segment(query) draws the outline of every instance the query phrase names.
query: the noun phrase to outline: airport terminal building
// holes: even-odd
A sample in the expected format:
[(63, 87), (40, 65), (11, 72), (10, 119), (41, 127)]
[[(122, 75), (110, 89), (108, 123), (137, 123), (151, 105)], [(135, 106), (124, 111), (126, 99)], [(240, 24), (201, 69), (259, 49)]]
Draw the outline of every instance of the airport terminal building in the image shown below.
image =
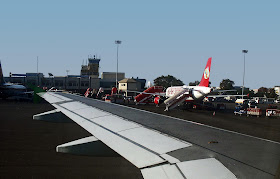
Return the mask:
[[(41, 73), (14, 74), (10, 73), (9, 77), (5, 77), (5, 81), (8, 82), (22, 84), (26, 86), (32, 85), (39, 86), (46, 89), (49, 89), (53, 87), (58, 88), (56, 89), (71, 91), (79, 93), (84, 93), (88, 88), (97, 89), (101, 87), (106, 91), (110, 91), (114, 87), (116, 86), (116, 72), (102, 72), (99, 78), (99, 65), (100, 59), (95, 58), (88, 58), (88, 65), (82, 65), (80, 75), (55, 76), (50, 73), (48, 77), (46, 77)], [(138, 79), (138, 78), (134, 80), (136, 80), (142, 88), (133, 89), (140, 91), (144, 89), (146, 81), (145, 79)], [(119, 71), (118, 75), (118, 82), (125, 79), (125, 73)]]

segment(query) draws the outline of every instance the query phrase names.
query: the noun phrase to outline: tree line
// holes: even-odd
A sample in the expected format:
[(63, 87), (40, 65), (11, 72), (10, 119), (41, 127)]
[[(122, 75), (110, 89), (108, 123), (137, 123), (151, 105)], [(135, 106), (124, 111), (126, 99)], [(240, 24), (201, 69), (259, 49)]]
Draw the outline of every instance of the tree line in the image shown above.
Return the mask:
[[(154, 85), (157, 86), (162, 86), (165, 88), (167, 88), (171, 86), (183, 86), (184, 84), (181, 80), (171, 75), (163, 76), (163, 75), (159, 77), (158, 76), (155, 80), (154, 78)], [(277, 97), (277, 93), (276, 95), (274, 88), (270, 88), (262, 87), (258, 89), (257, 93), (254, 93), (254, 91), (247, 88), (244, 88), (244, 95), (248, 95), (250, 97), (260, 97), (275, 98)], [(224, 79), (220, 82), (220, 86), (219, 86), (221, 90), (231, 90), (235, 89), (234, 86), (235, 82), (229, 79)], [(199, 85), (200, 81), (196, 80), (197, 81), (191, 82), (190, 81), (189, 86), (195, 86)], [(240, 89), (236, 89), (236, 92), (229, 92), (229, 94), (237, 93), (238, 94), (242, 94), (242, 88), (238, 88)], [(211, 82), (209, 82), (209, 87), (211, 84)]]

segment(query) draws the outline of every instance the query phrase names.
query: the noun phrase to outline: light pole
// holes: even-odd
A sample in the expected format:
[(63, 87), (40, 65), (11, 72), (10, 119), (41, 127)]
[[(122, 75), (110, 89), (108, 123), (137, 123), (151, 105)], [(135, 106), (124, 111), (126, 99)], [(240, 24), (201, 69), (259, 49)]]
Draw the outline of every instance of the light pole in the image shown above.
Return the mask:
[(38, 59), (38, 55), (37, 58), (37, 74), (38, 86), (40, 86), (39, 79), (38, 64), (39, 63)]
[(248, 50), (242, 50), (242, 53), (244, 53), (244, 66), (243, 77), (243, 81), (242, 94), (242, 98), (243, 100), (244, 89), (244, 85), (245, 71), (245, 54), (248, 53)]
[(121, 41), (119, 40), (115, 40), (115, 44), (117, 44), (117, 65), (116, 78), (116, 87), (118, 90), (118, 52), (119, 44), (121, 44)]
[(67, 77), (70, 70), (66, 70), (67, 75)]

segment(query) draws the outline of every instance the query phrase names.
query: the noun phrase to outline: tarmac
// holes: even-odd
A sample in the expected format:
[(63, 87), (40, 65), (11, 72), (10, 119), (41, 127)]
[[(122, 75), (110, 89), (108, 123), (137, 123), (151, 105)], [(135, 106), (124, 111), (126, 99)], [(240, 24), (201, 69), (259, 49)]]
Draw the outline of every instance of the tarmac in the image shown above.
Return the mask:
[[(174, 109), (171, 111), (164, 111), (165, 107), (164, 105), (159, 106), (161, 107), (156, 107), (152, 104), (144, 105), (137, 105), (129, 104), (128, 106), (156, 113), (174, 117), (200, 123), (211, 126), (232, 131), (252, 136), (270, 140), (280, 142), (280, 118), (272, 117), (266, 117), (264, 111), (261, 117), (251, 116), (247, 117), (246, 115), (241, 116), (239, 115), (234, 115), (232, 107), (235, 103), (229, 103), (225, 105), (228, 105), (230, 109), (224, 111), (218, 110), (214, 111), (189, 109), (188, 110), (178, 109)], [(278, 109), (280, 107), (278, 104)], [(264, 108), (264, 105), (261, 106)]]
[(6, 100), (0, 100), (0, 139), (1, 143), (0, 148), (0, 178), (142, 178), (140, 170), (122, 157), (103, 157), (81, 156), (58, 153), (55, 150), (58, 145), (84, 137), (91, 136), (88, 132), (74, 123), (52, 123), (32, 120), (32, 115), (54, 109), (51, 105), (46, 102), (43, 102), (36, 104), (29, 102), (18, 102)]
[[(27, 102), (18, 102), (6, 100), (0, 100), (0, 138), (1, 142), (0, 149), (0, 178), (142, 178), (141, 171), (121, 157), (100, 157), (78, 156), (66, 154), (56, 153), (55, 148), (58, 145), (91, 135), (75, 123), (52, 123), (32, 120), (32, 116), (36, 114), (54, 109), (51, 105), (43, 101), (39, 104), (35, 104)], [(275, 118), (235, 116), (232, 112), (230, 114), (218, 111), (213, 116), (213, 111), (209, 111), (201, 110), (197, 111), (193, 110), (181, 110), (177, 109), (169, 112), (164, 112), (164, 106), (157, 108), (153, 105), (130, 105), (130, 106), (183, 119), (190, 120), (208, 125), (274, 141), (280, 142), (280, 118)]]

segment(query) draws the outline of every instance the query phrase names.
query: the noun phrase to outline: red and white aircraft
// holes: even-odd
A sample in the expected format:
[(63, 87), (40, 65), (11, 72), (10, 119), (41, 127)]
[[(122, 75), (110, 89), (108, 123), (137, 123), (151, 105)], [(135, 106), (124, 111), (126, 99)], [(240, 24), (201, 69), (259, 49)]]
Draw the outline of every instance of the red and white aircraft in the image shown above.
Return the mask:
[(164, 93), (143, 93), (146, 94), (154, 95), (158, 96), (154, 98), (154, 103), (158, 105), (159, 105), (162, 100), (161, 96), (167, 97), (167, 98), (164, 102), (166, 106), (165, 112), (166, 111), (167, 111), (174, 108), (179, 105), (185, 101), (189, 102), (198, 101), (202, 100), (206, 96), (212, 91), (210, 87), (209, 86), (209, 82), (211, 63), (212, 58), (211, 56), (208, 60), (202, 76), (202, 78), (199, 85), (197, 86), (174, 86), (167, 88), (167, 89), (164, 95)]

